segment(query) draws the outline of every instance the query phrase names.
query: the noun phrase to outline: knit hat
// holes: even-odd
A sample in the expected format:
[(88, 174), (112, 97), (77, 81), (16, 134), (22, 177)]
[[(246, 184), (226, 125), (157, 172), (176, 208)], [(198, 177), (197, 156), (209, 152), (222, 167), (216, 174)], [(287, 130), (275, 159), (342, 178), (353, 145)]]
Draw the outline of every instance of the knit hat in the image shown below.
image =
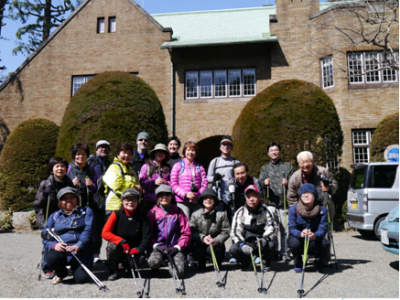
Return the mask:
[(62, 197), (66, 194), (70, 193), (75, 195), (78, 200), (79, 200), (79, 196), (78, 191), (74, 188), (68, 186), (64, 188), (63, 188), (57, 193), (57, 197), (58, 201), (60, 201)]
[(208, 188), (203, 191), (198, 200), (198, 204), (204, 208), (203, 201), (206, 196), (212, 196), (214, 199), (215, 200), (214, 207), (216, 207), (220, 202), (216, 193), (212, 188)]
[(133, 196), (138, 198), (138, 199), (140, 198), (140, 194), (138, 190), (136, 189), (130, 188), (132, 189), (128, 189), (124, 190), (121, 196), (121, 200), (123, 200), (130, 196)]
[(298, 193), (299, 199), (301, 195), (305, 193), (313, 193), (316, 201), (317, 198), (318, 200), (318, 191), (316, 187), (313, 184), (307, 183), (301, 186)]
[(253, 190), (258, 193), (259, 193), (259, 190), (256, 185), (249, 185), (245, 190), (245, 196), (247, 193), (247, 191), (252, 190)]
[(137, 140), (136, 141), (140, 139), (141, 138), (147, 138), (145, 139), (150, 140), (150, 136), (145, 132), (140, 132), (137, 137)]
[(166, 155), (164, 161), (168, 162), (170, 158), (170, 154), (167, 147), (164, 144), (160, 143), (154, 147), (154, 149), (149, 152), (150, 157), (154, 160), (155, 155), (156, 151), (164, 151)]
[(108, 141), (104, 140), (99, 140), (96, 144), (96, 150), (99, 146), (103, 145), (107, 145), (109, 148), (110, 144)]

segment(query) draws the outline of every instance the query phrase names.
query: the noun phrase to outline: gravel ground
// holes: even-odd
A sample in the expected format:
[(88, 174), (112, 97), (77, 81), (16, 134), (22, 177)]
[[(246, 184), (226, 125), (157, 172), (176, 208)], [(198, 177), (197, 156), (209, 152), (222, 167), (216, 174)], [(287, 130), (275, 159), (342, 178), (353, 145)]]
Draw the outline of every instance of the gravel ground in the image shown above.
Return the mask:
[[(367, 240), (355, 232), (334, 233), (335, 244), (338, 258), (339, 270), (327, 268), (325, 274), (315, 273), (312, 265), (308, 265), (306, 269), (304, 289), (307, 298), (399, 298), (399, 264), (398, 257), (383, 250), (378, 240)], [(38, 281), (38, 270), (36, 266), (39, 260), (41, 251), (41, 245), (39, 232), (19, 233), (8, 233), (0, 231), (0, 257), (1, 261), (0, 270), (0, 297), (11, 298), (43, 297), (60, 298), (101, 298), (127, 298), (136, 297), (136, 290), (133, 280), (127, 276), (111, 283), (107, 281), (107, 269), (104, 263), (95, 264), (94, 272), (103, 283), (107, 285), (109, 291), (105, 293), (101, 291), (92, 283), (77, 285), (69, 277), (61, 284), (53, 286), (50, 280), (44, 279)], [(150, 290), (150, 297), (155, 298), (186, 298), (256, 298), (260, 297), (279, 298), (296, 298), (301, 275), (294, 273), (292, 263), (273, 262), (272, 267), (274, 271), (265, 273), (265, 285), (268, 290), (267, 295), (258, 293), (254, 273), (250, 272), (242, 272), (234, 265), (224, 262), (222, 268), (222, 276), (228, 271), (226, 289), (218, 288), (215, 283), (215, 277), (212, 266), (208, 264), (207, 270), (203, 272), (197, 272), (192, 268), (187, 268), (185, 272), (186, 296), (175, 294), (173, 280), (170, 276), (166, 266), (161, 271), (161, 278), (151, 279)], [(143, 278), (150, 278), (150, 271), (146, 269), (141, 272)], [(105, 244), (100, 259), (105, 260)]]

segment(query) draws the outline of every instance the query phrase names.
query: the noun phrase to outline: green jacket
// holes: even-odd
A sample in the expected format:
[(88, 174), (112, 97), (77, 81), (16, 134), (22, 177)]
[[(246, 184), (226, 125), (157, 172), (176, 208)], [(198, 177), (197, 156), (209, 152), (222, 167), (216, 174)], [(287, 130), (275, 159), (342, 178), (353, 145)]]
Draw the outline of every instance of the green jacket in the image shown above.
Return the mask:
[(198, 243), (203, 243), (204, 236), (207, 236), (207, 230), (212, 238), (216, 240), (218, 246), (223, 246), (225, 242), (229, 237), (230, 229), (228, 218), (226, 212), (222, 208), (222, 206), (218, 206), (209, 212), (205, 213), (203, 208), (199, 209), (192, 214), (190, 220), (190, 227), (192, 235), (192, 240)]
[(267, 165), (262, 166), (261, 171), (259, 176), (259, 180), (263, 188), (266, 189), (266, 187), (264, 183), (265, 179), (270, 178), (269, 200), (270, 204), (278, 207), (282, 207), (284, 199), (283, 194), (284, 194), (283, 190), (282, 179), (284, 178), (288, 180), (294, 172), (294, 169), (291, 163), (283, 162), (280, 158), (275, 164), (271, 160)]

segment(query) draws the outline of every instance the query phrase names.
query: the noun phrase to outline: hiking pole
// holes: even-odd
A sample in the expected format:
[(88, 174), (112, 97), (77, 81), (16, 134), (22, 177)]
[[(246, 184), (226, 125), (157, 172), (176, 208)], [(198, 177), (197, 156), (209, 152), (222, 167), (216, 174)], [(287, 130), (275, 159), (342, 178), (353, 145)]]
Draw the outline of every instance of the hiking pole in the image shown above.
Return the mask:
[[(304, 283), (305, 267), (307, 262), (307, 258), (309, 242), (309, 238), (308, 233), (305, 235), (304, 248), (303, 261), (302, 274), (299, 291), (298, 289), (297, 294), (298, 292), (298, 297), (301, 298), (304, 296)], [(308, 231), (308, 228), (307, 229)]]
[[(41, 279), (41, 274), (42, 268), (44, 261), (44, 247), (43, 245), (41, 256), (41, 258), (38, 265), (37, 266), (39, 269), (38, 281), (42, 280)], [(46, 217), (46, 223), (47, 223), (49, 211), (50, 201), (50, 195), (48, 195), (47, 200)]]
[[(94, 274), (84, 265), (76, 255), (74, 252), (70, 252), (72, 256), (76, 259), (79, 264), (91, 278), (99, 288), (101, 290), (105, 293), (108, 289), (109, 290)], [(58, 242), (60, 243), (64, 243), (60, 236), (58, 236), (54, 231), (54, 227), (52, 232), (49, 228), (46, 228), (47, 232)]]
[(132, 255), (132, 260), (134, 264), (135, 270), (137, 273), (141, 283), (143, 289), (142, 292), (142, 296), (144, 291), (144, 297), (146, 298), (150, 298), (149, 295), (149, 291), (145, 292), (145, 286), (144, 284), (138, 268), (136, 262), (134, 258), (134, 255)]
[(269, 192), (269, 185), (267, 185), (267, 205), (269, 206), (270, 205)]
[(224, 287), (225, 289), (225, 284), (221, 278), (220, 272), (216, 258), (212, 244), (210, 242), (210, 249), (213, 263), (216, 279), (216, 285), (219, 287)]
[(182, 279), (180, 288), (177, 287), (177, 283), (179, 280), (178, 276), (176, 271), (175, 264), (170, 254), (165, 252), (166, 255), (169, 261), (170, 267), (172, 271), (174, 283), (176, 294), (181, 293), (182, 295), (186, 295), (184, 280)]
[(285, 248), (286, 256), (289, 257), (288, 240), (289, 236), (288, 231), (287, 225), (288, 227), (287, 220), (287, 216), (286, 193), (286, 188), (287, 187), (283, 186), (284, 198), (284, 224), (285, 242)]
[(251, 256), (250, 254), (251, 258), (253, 267), (255, 275), (258, 288), (258, 292), (261, 293), (263, 292), (262, 288), (260, 286), (259, 282), (256, 268), (253, 255), (251, 251)]
[(142, 298), (142, 292), (140, 292), (137, 284), (136, 277), (134, 273), (133, 266), (132, 267), (131, 256), (130, 258), (129, 253), (126, 253), (130, 267), (134, 281), (137, 291), (137, 294), (138, 298)]
[(262, 255), (260, 242), (259, 238), (257, 238), (257, 242), (258, 246), (260, 260), (261, 276), (261, 288), (258, 289), (259, 293), (263, 293), (266, 294), (268, 289), (264, 288), (264, 272), (263, 268)]
[(334, 259), (335, 260), (334, 264), (336, 267), (337, 270), (338, 268), (338, 267), (336, 255), (334, 243), (333, 238), (333, 231), (331, 222), (330, 218), (329, 209), (329, 207), (327, 203), (326, 206), (328, 213), (328, 236), (333, 249)]

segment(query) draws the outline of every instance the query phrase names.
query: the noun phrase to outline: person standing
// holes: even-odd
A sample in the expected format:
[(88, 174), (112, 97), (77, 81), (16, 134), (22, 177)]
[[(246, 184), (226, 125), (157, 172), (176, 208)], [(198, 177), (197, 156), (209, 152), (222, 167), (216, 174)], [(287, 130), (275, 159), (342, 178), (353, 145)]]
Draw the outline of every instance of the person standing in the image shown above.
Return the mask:
[(225, 196), (227, 182), (233, 178), (234, 178), (234, 173), (233, 169), (234, 165), (241, 162), (231, 156), (231, 152), (233, 149), (233, 142), (230, 136), (223, 136), (221, 140), (220, 145), (221, 156), (215, 158), (210, 162), (208, 170), (207, 177), (208, 183), (215, 184), (218, 180), (220, 183), (218, 193), (219, 199), (223, 200)]
[(171, 136), (173, 137), (168, 138), (168, 142), (167, 144), (170, 155), (170, 158), (167, 163), (171, 166), (171, 170), (175, 163), (180, 162), (182, 158), (179, 154), (179, 150), (181, 146), (181, 144), (180, 139), (175, 136)]
[(137, 137), (136, 144), (137, 144), (137, 148), (134, 152), (130, 164), (132, 166), (132, 170), (134, 171), (136, 175), (138, 175), (143, 165), (148, 161), (149, 157), (149, 155), (147, 151), (150, 141), (150, 136), (145, 132), (140, 132)]
[[(338, 183), (328, 169), (321, 166), (314, 165), (313, 153), (304, 150), (297, 155), (297, 160), (300, 167), (290, 178), (288, 188), (288, 202), (289, 206), (292, 206), (298, 202), (298, 193), (301, 186), (306, 183), (314, 184), (318, 191), (318, 201), (324, 205), (328, 204), (330, 220), (333, 222), (335, 215), (335, 206), (331, 196), (338, 190)], [(325, 185), (321, 178), (321, 174), (330, 181), (329, 185)]]
[[(264, 189), (269, 189), (268, 194), (267, 205), (274, 206), (278, 215), (279, 228), (281, 233), (281, 243), (280, 254), (284, 262), (285, 261), (290, 261), (290, 258), (287, 252), (285, 240), (288, 238), (288, 213), (289, 207), (286, 202), (286, 212), (284, 209), (284, 203), (286, 196), (285, 194), (289, 179), (294, 172), (293, 166), (289, 163), (281, 161), (281, 146), (277, 143), (273, 142), (268, 145), (267, 151), (271, 161), (267, 164), (262, 166), (259, 178), (260, 183)], [(286, 218), (286, 225), (285, 222), (285, 216)]]

